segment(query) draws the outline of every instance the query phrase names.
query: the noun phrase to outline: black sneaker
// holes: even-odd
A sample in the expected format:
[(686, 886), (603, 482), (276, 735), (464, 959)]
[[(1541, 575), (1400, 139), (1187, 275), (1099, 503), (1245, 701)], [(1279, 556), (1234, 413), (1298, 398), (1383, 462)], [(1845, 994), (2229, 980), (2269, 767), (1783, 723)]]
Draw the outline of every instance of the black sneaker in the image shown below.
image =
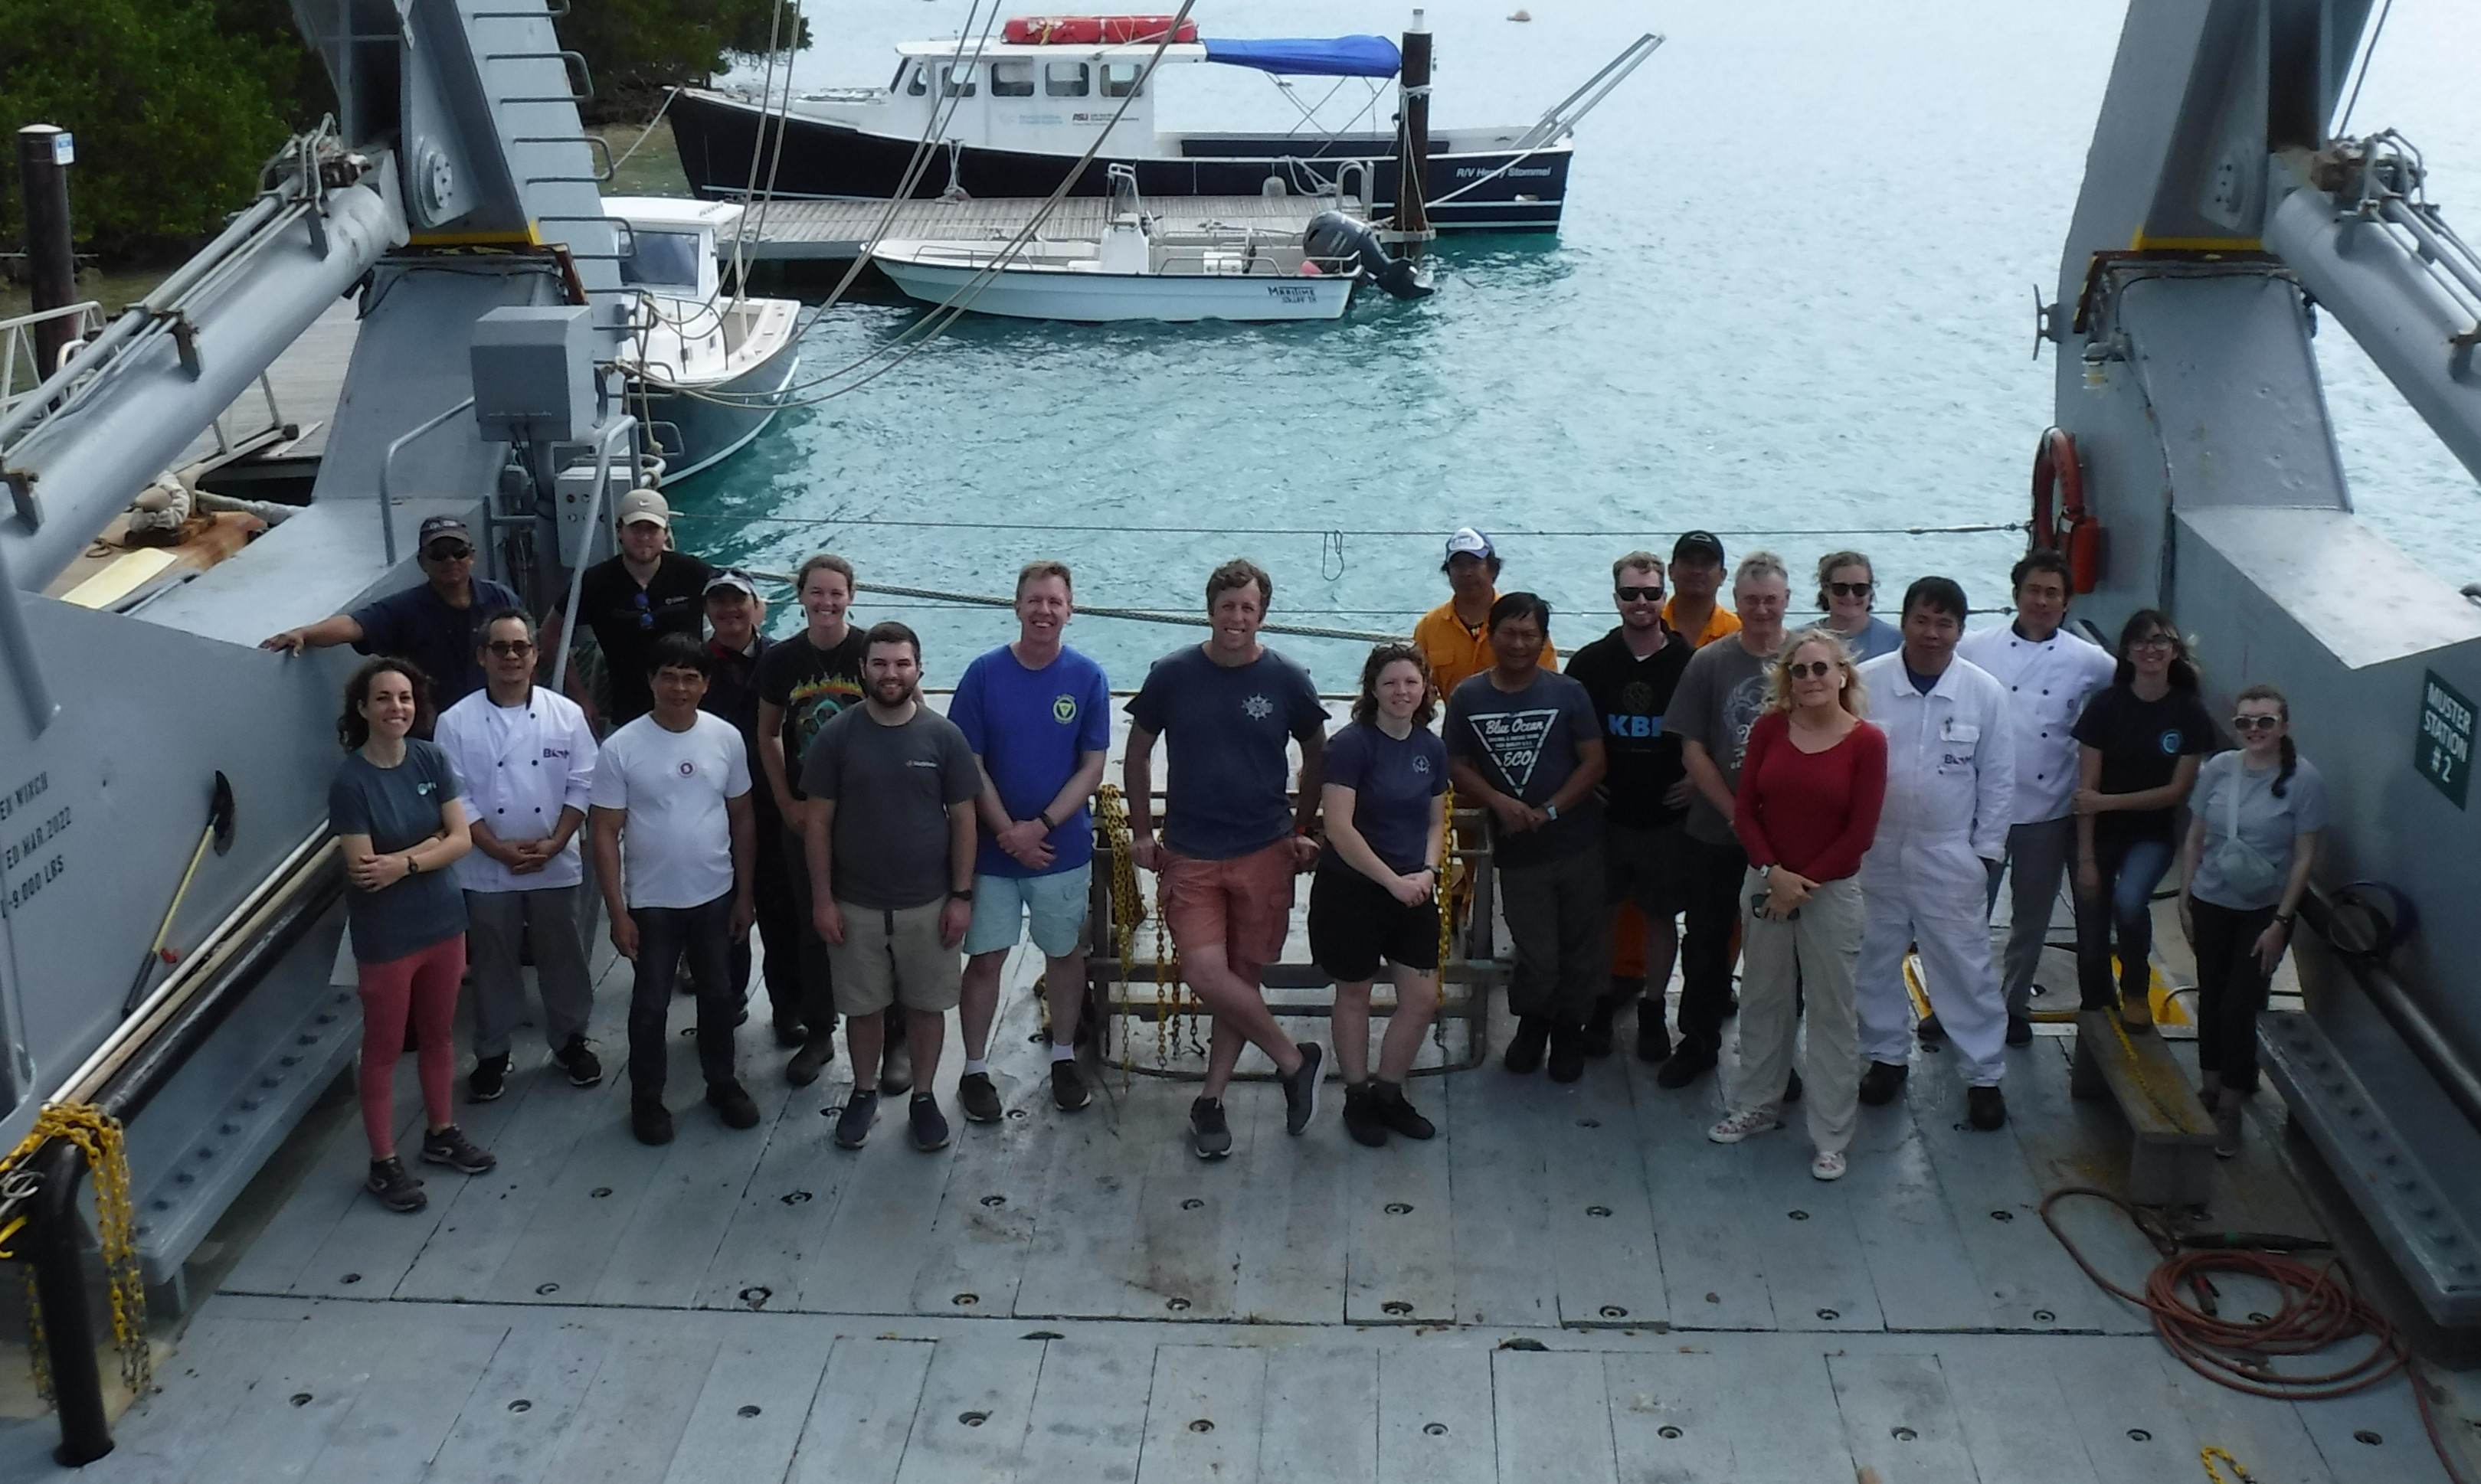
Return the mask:
[(1404, 1096), (1400, 1084), (1374, 1079), (1371, 1083), (1372, 1097), (1378, 1116), (1393, 1133), (1417, 1140), (1425, 1140), (1434, 1136), (1436, 1130), (1432, 1123), (1418, 1112)]
[(554, 1054), (554, 1060), (567, 1075), (572, 1086), (583, 1089), (598, 1086), (603, 1079), (603, 1068), (598, 1058), (588, 1050), (586, 1037), (581, 1033), (571, 1035), (560, 1050)]
[(1658, 1064), (1668, 1059), (1673, 1054), (1673, 1045), (1665, 1021), (1664, 1005), (1660, 1000), (1649, 997), (1639, 1001), (1635, 1046), (1636, 1058), (1651, 1064)]
[(1503, 1055), (1502, 1064), (1508, 1072), (1527, 1076), (1541, 1067), (1552, 1028), (1548, 1017), (1526, 1016), (1520, 1018), (1516, 1030)]
[(1788, 1105), (1801, 1102), (1804, 1090), (1800, 1074), (1794, 1069), (1789, 1073), (1782, 1102)]
[(776, 1019), (772, 1024), (774, 1039), (779, 1048), (792, 1049), (803, 1047), (810, 1037), (806, 1025), (797, 1020), (791, 1021)]
[(902, 1023), (900, 1018), (890, 1017), (894, 1023), (884, 1028), (884, 1041), (878, 1088), (883, 1094), (896, 1095), (910, 1091), (914, 1082), (912, 1060)]
[(1052, 1062), (1050, 1076), (1053, 1100), (1057, 1107), (1063, 1111), (1076, 1111), (1087, 1106), (1091, 1096), (1074, 1059), (1057, 1059)]
[(756, 1127), (762, 1121), (759, 1108), (746, 1089), (737, 1080), (709, 1085), (705, 1099), (718, 1112), (722, 1122), (729, 1128), (743, 1130)]
[(493, 1056), (479, 1057), (467, 1082), (468, 1101), (474, 1105), (496, 1101), (504, 1095), (511, 1058), (507, 1053)]
[(1947, 1038), (1945, 1029), (1937, 1015), (1933, 1013), (1924, 1017), (1918, 1023), (1917, 1033), (1920, 1040), (1926, 1043), (1943, 1041)]
[(389, 1211), (403, 1213), (417, 1212), (427, 1207), (427, 1197), (420, 1182), (409, 1175), (399, 1158), (392, 1156), (387, 1159), (371, 1162), (365, 1187)]
[(857, 1150), (863, 1147), (868, 1135), (877, 1117), (879, 1095), (875, 1089), (854, 1089), (849, 1093), (836, 1123), (834, 1140), (838, 1147), (849, 1150)]
[(1968, 1087), (1968, 1123), (1973, 1130), (1985, 1132), (1995, 1131), (2004, 1126), (2008, 1118), (2002, 1092), (1997, 1085)]
[(980, 1073), (967, 1073), (960, 1079), (957, 1091), (960, 1107), (968, 1121), (984, 1124), (997, 1123), (1005, 1116), (1002, 1102), (990, 1076)]
[(831, 1030), (819, 1030), (791, 1057), (786, 1066), (786, 1079), (792, 1086), (805, 1086), (815, 1082), (825, 1066), (834, 1061), (834, 1042)]
[(2010, 1046), (2024, 1046), (2030, 1044), (2034, 1038), (2032, 1024), (2028, 1016), (2011, 1013), (2006, 1016), (2005, 1043)]
[(909, 1099), (908, 1117), (912, 1136), (917, 1148), (924, 1152), (931, 1152), (947, 1147), (951, 1137), (949, 1123), (939, 1108), (934, 1096), (928, 1093), (916, 1093)]
[(423, 1161), (443, 1165), (467, 1175), (479, 1175), (496, 1167), (495, 1157), (472, 1143), (457, 1126), (451, 1125), (426, 1133), (421, 1143), (420, 1154)]
[(1298, 1046), (1301, 1061), (1293, 1073), (1282, 1079), (1287, 1106), (1287, 1133), (1295, 1136), (1303, 1133), (1316, 1116), (1323, 1059), (1323, 1050), (1314, 1042), (1302, 1042)]
[(1872, 1061), (1859, 1082), (1858, 1097), (1860, 1103), (1868, 1106), (1880, 1106), (1891, 1102), (1899, 1094), (1909, 1075), (1908, 1065)]
[(658, 1146), (669, 1143), (673, 1137), (673, 1120), (668, 1110), (658, 1098), (633, 1101), (631, 1115), (631, 1124), (634, 1135), (642, 1144)]
[(1383, 1147), (1387, 1141), (1388, 1129), (1376, 1106), (1370, 1083), (1345, 1084), (1342, 1117), (1345, 1130), (1356, 1142), (1369, 1147)]
[(1228, 1157), (1232, 1148), (1232, 1137), (1224, 1109), (1219, 1100), (1200, 1098), (1193, 1102), (1189, 1114), (1193, 1149), (1198, 1159), (1205, 1160), (1218, 1159)]
[(1584, 1040), (1586, 1032), (1582, 1028), (1560, 1026), (1554, 1028), (1550, 1038), (1547, 1070), (1550, 1080), (1555, 1082), (1567, 1083), (1579, 1080), (1584, 1073), (1586, 1054)]
[(1683, 1043), (1662, 1064), (1655, 1079), (1658, 1086), (1670, 1090), (1678, 1090), (1691, 1085), (1716, 1066), (1719, 1054), (1715, 1050), (1699, 1045)]
[(1581, 1054), (1598, 1059), (1609, 1055), (1613, 1049), (1613, 1023), (1620, 1000), (1606, 998), (1596, 1001), (1582, 1032)]

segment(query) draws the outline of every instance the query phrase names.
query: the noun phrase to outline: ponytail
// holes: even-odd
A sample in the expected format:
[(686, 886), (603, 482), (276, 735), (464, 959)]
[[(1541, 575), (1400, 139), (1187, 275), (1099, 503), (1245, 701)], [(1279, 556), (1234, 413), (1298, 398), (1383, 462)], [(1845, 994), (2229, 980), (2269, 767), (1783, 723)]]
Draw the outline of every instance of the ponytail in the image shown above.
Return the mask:
[(2280, 741), (2281, 765), (2276, 778), (2271, 786), (2272, 794), (2278, 798), (2285, 796), (2288, 782), (2296, 770), (2297, 763), (2296, 749), (2292, 739), (2286, 734)]

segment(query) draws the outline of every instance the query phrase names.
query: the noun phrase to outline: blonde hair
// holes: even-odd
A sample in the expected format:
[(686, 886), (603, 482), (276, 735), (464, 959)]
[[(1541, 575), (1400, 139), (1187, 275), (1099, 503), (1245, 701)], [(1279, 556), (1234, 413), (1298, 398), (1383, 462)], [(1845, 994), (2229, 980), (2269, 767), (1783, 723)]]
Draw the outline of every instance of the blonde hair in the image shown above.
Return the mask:
[(1846, 645), (1839, 636), (1822, 626), (1804, 629), (1791, 634), (1775, 658), (1768, 663), (1766, 673), (1768, 687), (1767, 711), (1789, 713), (1794, 707), (1789, 667), (1797, 652), (1814, 644), (1825, 647), (1830, 660), (1841, 673), (1844, 683), (1838, 699), (1845, 710), (1857, 717), (1867, 716), (1867, 693)]

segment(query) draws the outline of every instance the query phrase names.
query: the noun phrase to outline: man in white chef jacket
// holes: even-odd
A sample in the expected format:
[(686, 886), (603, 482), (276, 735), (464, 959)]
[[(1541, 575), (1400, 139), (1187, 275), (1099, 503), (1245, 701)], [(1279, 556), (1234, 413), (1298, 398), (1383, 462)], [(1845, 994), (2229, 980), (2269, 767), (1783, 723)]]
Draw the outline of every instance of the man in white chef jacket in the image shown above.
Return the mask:
[(597, 1086), (603, 1070), (585, 1038), (592, 994), (581, 914), (582, 853), (575, 838), (585, 820), (598, 749), (586, 716), (574, 702), (533, 681), (538, 655), (536, 627), (523, 612), (509, 609), (485, 620), (478, 648), (487, 684), (442, 714), (434, 735), (463, 782), (475, 847), (453, 868), (467, 901), (477, 1064), (468, 1080), (469, 1101), (489, 1102), (503, 1095), (510, 1063), (509, 1039), (524, 1010), (520, 941), (531, 944), (552, 1059), (578, 1088)]
[(2004, 855), (2010, 822), (2016, 757), (2005, 689), (1985, 671), (1955, 655), (1968, 612), (1964, 590), (1952, 579), (1927, 576), (1907, 589), (1901, 610), (1902, 647), (1861, 666), (1872, 720), (1888, 737), (1888, 780), (1877, 836), (1861, 868), (1866, 922), (1856, 985), (1863, 1051), (1872, 1061), (1861, 1081), (1861, 1102), (1877, 1106), (1894, 1099), (1906, 1080), (1915, 1026), (1902, 970), (1907, 947), (1918, 947), (1930, 1003), (1951, 1040), (1968, 1090), (1968, 1121), (1973, 1129), (1998, 1130), (2007, 1119), (2002, 1093), (2005, 1007), (1990, 951), (1986, 898), (1989, 869)]

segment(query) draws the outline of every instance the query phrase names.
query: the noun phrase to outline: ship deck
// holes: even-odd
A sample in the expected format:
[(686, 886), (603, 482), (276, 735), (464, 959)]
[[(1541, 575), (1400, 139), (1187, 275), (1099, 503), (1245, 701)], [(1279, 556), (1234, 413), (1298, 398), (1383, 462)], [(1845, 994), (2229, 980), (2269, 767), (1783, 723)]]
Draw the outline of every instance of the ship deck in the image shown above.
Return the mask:
[[(844, 262), (853, 259), (874, 238), (919, 239), (973, 243), (1005, 243), (1027, 228), (1048, 203), (1040, 197), (913, 199), (894, 204), (881, 200), (776, 199), (751, 208), (748, 237), (741, 249), (753, 261)], [(1167, 232), (1193, 233), (1214, 228), (1246, 228), (1297, 241), (1316, 213), (1333, 209), (1359, 216), (1363, 206), (1355, 197), (1236, 195), (1228, 196), (1149, 196), (1144, 206)], [(1107, 197), (1071, 195), (1052, 204), (1038, 235), (1045, 240), (1096, 241), (1105, 233), (1111, 204)]]

